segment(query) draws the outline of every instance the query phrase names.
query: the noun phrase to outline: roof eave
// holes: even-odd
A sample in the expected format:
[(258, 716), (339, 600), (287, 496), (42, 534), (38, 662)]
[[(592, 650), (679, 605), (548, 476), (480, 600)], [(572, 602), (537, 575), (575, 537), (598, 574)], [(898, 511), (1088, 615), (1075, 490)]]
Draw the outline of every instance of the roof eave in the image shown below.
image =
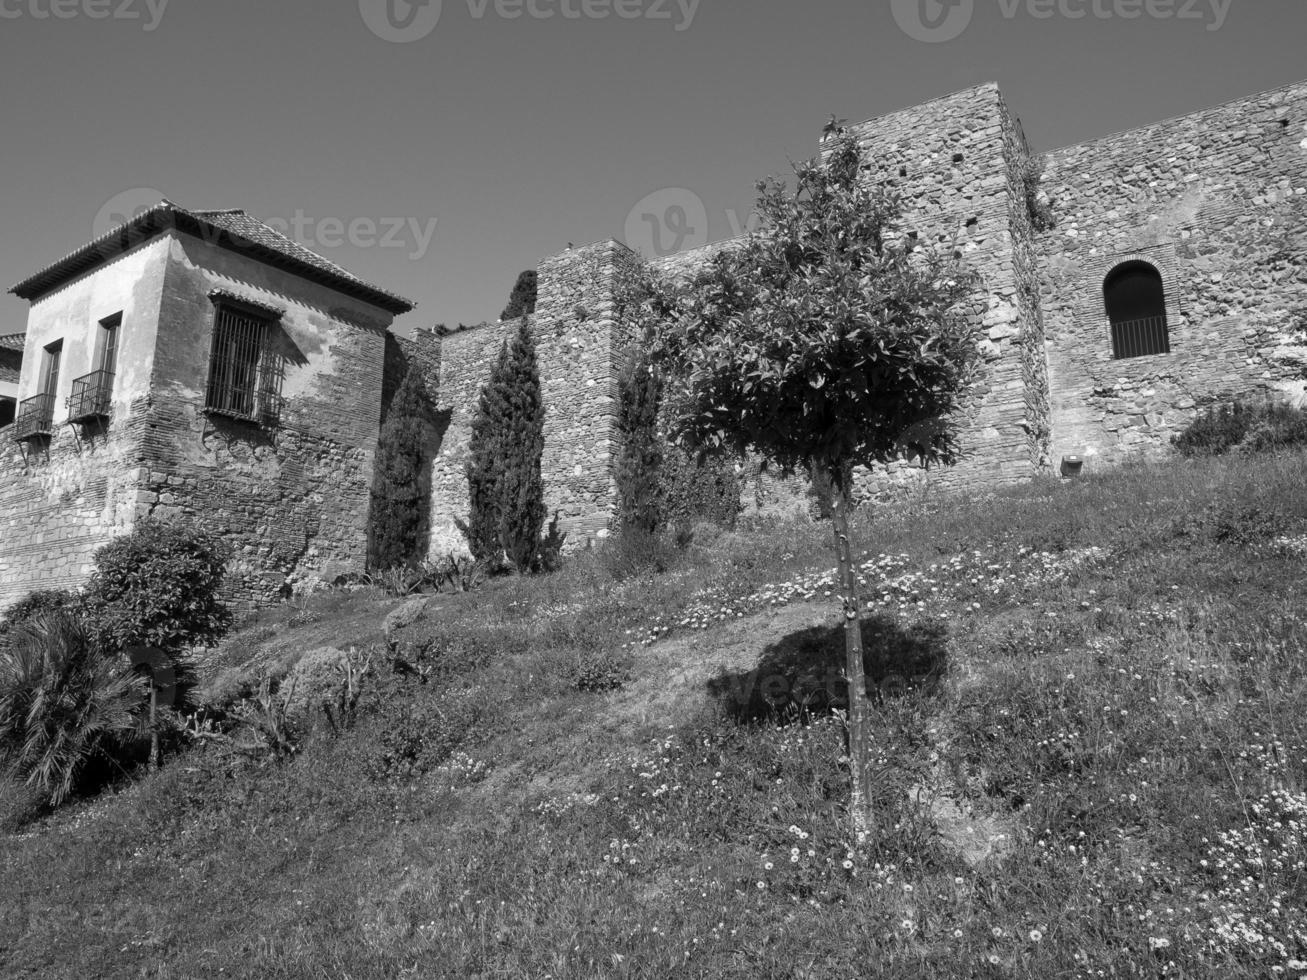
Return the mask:
[(397, 316), (415, 309), (416, 303), (356, 280), (335, 275), (267, 246), (244, 240), (239, 248), (232, 245), (230, 232), (182, 209), (162, 203), (122, 225), (11, 288), (8, 292), (32, 303), (60, 286), (170, 229), (175, 228), (236, 251), (254, 256), (266, 263), (369, 303)]

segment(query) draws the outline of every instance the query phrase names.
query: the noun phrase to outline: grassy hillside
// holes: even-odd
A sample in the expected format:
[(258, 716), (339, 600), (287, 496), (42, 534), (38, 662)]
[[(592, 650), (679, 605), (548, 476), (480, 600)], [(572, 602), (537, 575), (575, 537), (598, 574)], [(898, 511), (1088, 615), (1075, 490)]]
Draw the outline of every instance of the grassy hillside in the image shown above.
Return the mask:
[[(544, 580), (497, 582), (471, 595), (443, 596), (395, 638), (402, 673), (378, 656), (354, 728), (337, 732), (310, 714), (299, 750), (284, 760), (246, 757), (222, 739), (204, 738), (161, 772), (0, 839), (0, 975), (17, 978), (416, 977), (1251, 977), (1307, 975), (1307, 685), (1305, 681), (1307, 520), (1303, 454), (1144, 466), (1070, 484), (1040, 483), (990, 500), (923, 500), (862, 515), (858, 528), (878, 753), (877, 833), (862, 842), (848, 838), (838, 675), (842, 646), (826, 526), (768, 521), (695, 544), (668, 573), (616, 581), (601, 556), (586, 554)], [(325, 594), (250, 624), (213, 658), (212, 677), (232, 679), (326, 643), (381, 649), (381, 620), (396, 604), (365, 595)]]

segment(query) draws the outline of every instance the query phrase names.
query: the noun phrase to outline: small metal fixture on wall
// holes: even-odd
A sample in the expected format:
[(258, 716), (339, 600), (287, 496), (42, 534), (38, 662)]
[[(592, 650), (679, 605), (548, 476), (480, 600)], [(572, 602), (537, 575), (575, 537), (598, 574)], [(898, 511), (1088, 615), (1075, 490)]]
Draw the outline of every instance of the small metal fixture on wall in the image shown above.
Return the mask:
[(1063, 456), (1061, 463), (1061, 475), (1065, 478), (1076, 478), (1082, 475), (1084, 462), (1083, 458), (1079, 456)]

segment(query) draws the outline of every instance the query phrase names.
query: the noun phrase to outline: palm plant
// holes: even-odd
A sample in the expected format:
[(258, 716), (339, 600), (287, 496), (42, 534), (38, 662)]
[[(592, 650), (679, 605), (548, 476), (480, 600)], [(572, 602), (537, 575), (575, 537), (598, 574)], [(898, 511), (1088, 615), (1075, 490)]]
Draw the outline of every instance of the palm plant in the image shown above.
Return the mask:
[(141, 709), (149, 700), (149, 680), (133, 672), (126, 663), (101, 651), (77, 616), (58, 610), (45, 611), (13, 631), (0, 646), (0, 770), (36, 791), (53, 805), (60, 805), (75, 790), (90, 763), (112, 758), (138, 741), (142, 733)]

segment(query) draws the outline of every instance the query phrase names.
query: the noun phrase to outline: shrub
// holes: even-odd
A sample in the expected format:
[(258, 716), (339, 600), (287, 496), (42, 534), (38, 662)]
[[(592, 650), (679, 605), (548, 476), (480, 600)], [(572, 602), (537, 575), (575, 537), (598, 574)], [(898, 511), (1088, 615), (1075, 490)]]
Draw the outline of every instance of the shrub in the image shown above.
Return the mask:
[(432, 414), (421, 371), (410, 369), (403, 379), (380, 431), (373, 489), (371, 494), (369, 529), (369, 568), (384, 570), (405, 565), (425, 555), (425, 530), (429, 521), (430, 494), (427, 447)]
[(690, 526), (704, 520), (728, 529), (733, 528), (741, 509), (741, 481), (735, 470), (735, 461), (730, 458), (707, 457), (701, 460), (674, 447), (669, 447), (662, 469), (661, 491), (664, 521), (673, 526)]
[(610, 576), (618, 582), (650, 573), (661, 574), (667, 571), (675, 561), (677, 549), (662, 535), (634, 528), (622, 530), (606, 542), (601, 553), (604, 566)]
[(1307, 411), (1286, 405), (1272, 404), (1256, 416), (1248, 428), (1240, 447), (1245, 453), (1265, 452), (1307, 445)]
[(149, 646), (173, 652), (198, 644), (210, 644), (222, 636), (231, 623), (230, 611), (219, 598), (229, 549), (219, 538), (198, 528), (146, 520), (137, 524), (130, 533), (101, 548), (95, 555), (95, 571), (87, 587), (85, 606), (100, 639), (111, 647)]
[(1264, 452), (1307, 445), (1307, 411), (1288, 405), (1274, 402), (1252, 405), (1237, 402), (1212, 407), (1200, 415), (1181, 433), (1172, 439), (1173, 445), (1180, 454), (1187, 457), (1220, 455), (1237, 448), (1246, 453)]
[(630, 661), (609, 651), (581, 651), (562, 662), (561, 671), (568, 684), (579, 691), (589, 693), (603, 693), (619, 690), (629, 682), (631, 675)]
[(1173, 437), (1172, 444), (1181, 455), (1188, 457), (1223, 454), (1241, 442), (1247, 433), (1253, 414), (1243, 403), (1214, 406), (1198, 416), (1184, 431)]
[(80, 619), (61, 610), (47, 611), (16, 629), (10, 643), (0, 650), (0, 761), (9, 776), (23, 782), (51, 804), (58, 805), (75, 791), (96, 762), (125, 759), (140, 743), (139, 711), (148, 701), (148, 682), (133, 673), (123, 660), (104, 654)]
[(378, 782), (411, 783), (445, 761), (466, 739), (482, 715), (481, 707), (470, 690), (447, 690), (436, 694), (418, 696), (396, 706), (385, 720), (374, 737), (376, 749), (365, 766), (367, 776)]
[(5, 621), (0, 626), (0, 634), (36, 618), (44, 612), (77, 607), (82, 599), (76, 592), (55, 590), (39, 590), (30, 593), (4, 611)]

